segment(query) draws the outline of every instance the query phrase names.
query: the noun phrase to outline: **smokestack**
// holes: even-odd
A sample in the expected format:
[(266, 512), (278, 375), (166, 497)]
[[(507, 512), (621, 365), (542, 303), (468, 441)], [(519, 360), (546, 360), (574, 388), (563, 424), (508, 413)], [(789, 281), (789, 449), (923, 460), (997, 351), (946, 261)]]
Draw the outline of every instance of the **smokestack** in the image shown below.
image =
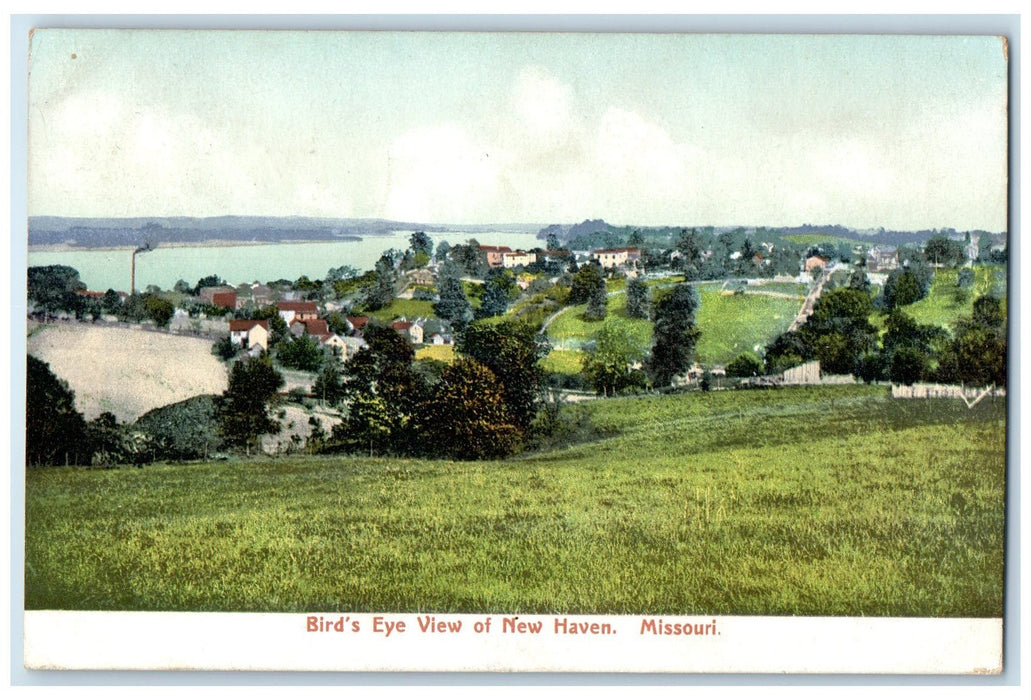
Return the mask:
[(152, 251), (155, 247), (152, 243), (148, 241), (133, 251), (131, 258), (131, 287), (130, 294), (135, 294), (136, 289), (135, 286), (135, 258), (138, 253), (143, 253)]

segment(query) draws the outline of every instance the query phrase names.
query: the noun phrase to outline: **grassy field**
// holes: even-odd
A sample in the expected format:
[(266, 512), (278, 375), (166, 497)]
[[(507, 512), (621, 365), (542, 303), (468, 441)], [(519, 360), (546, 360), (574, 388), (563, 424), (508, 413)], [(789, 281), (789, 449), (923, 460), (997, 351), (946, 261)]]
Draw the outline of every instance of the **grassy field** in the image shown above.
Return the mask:
[(923, 616), (999, 616), (1002, 611), (1005, 457), (1005, 402), (986, 400), (970, 411), (959, 401), (892, 401), (882, 388), (849, 386), (602, 400), (566, 407), (563, 422), (567, 446), (500, 462), (465, 463), (364, 458), (284, 458), (111, 470), (52, 468), (28, 471), (26, 487), (26, 609), (289, 611), (410, 611)]
[(396, 299), (388, 305), (375, 311), (366, 312), (368, 316), (387, 322), (403, 317), (412, 320), (419, 317), (434, 317), (433, 302), (425, 300), (405, 299)]
[(784, 239), (801, 245), (814, 246), (827, 244), (834, 245), (855, 245), (858, 241), (856, 240), (824, 234), (793, 234), (783, 236)]
[[(766, 344), (788, 328), (801, 306), (802, 298), (783, 298), (757, 294), (730, 295), (721, 293), (721, 283), (698, 285), (700, 306), (696, 314), (696, 323), (701, 333), (696, 355), (702, 364), (726, 364), (740, 353)], [(594, 337), (605, 321), (588, 321), (583, 318), (586, 305), (574, 306), (557, 317), (547, 329), (548, 336), (557, 347), (564, 350), (577, 350)], [(625, 318), (626, 294), (616, 294), (608, 298), (608, 314)], [(651, 321), (629, 318), (635, 333), (639, 333), (643, 343), (649, 344), (651, 339)]]
[(582, 371), (583, 365), (584, 352), (577, 350), (570, 350), (554, 349), (549, 354), (542, 362), (542, 365), (546, 371), (550, 373), (567, 374), (578, 374)]
[(801, 307), (802, 300), (750, 294), (738, 295), (725, 295), (712, 288), (705, 288), (700, 291), (701, 304), (696, 316), (696, 323), (701, 333), (697, 349), (698, 360), (703, 364), (726, 364), (743, 351), (754, 351), (756, 346), (763, 347), (778, 335), (786, 331)]
[(455, 350), (453, 345), (425, 345), (416, 349), (415, 354), (416, 359), (420, 360), (425, 359), (431, 359), (449, 363), (454, 363), (456, 356)]
[(945, 326), (951, 328), (957, 319), (963, 316), (970, 317), (976, 296), (993, 293), (1001, 297), (1006, 296), (1006, 271), (1004, 267), (994, 267), (980, 266), (975, 268), (975, 281), (973, 287), (967, 290), (958, 290), (957, 283), (958, 270), (937, 269), (934, 281), (927, 296), (920, 301), (902, 308), (920, 324)]

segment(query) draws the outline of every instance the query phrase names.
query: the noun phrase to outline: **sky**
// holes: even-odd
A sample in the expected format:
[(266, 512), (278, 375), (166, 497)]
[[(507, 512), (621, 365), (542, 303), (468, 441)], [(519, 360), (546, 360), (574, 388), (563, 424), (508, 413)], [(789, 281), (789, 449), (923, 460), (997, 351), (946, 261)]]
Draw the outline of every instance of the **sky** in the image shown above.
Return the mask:
[(30, 43), (28, 214), (33, 215), (123, 217), (252, 215), (380, 218), (427, 223), (573, 223), (596, 217), (618, 225), (764, 225), (839, 224), (858, 228), (1006, 230), (1007, 223), (1007, 60), (1001, 38), (941, 36), (619, 34), (113, 30), (47, 29), (35, 32)]

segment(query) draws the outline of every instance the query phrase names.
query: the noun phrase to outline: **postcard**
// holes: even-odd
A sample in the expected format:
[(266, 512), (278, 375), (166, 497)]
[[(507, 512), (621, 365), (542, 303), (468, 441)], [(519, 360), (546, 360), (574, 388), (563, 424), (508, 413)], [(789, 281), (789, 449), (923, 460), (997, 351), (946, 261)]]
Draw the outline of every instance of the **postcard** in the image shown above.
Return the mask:
[(24, 667), (34, 670), (452, 671), (995, 675), (1003, 672), (1008, 417), (1009, 110), (1007, 37), (979, 35), (197, 30), (36, 28), (29, 40), (25, 407), (24, 495)]

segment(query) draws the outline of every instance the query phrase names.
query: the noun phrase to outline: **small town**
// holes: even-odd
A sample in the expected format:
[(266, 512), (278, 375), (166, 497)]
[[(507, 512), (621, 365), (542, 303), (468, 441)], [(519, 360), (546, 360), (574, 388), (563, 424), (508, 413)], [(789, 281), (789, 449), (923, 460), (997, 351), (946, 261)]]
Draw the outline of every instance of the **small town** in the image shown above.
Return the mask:
[[(352, 671), (537, 671), (896, 674), (999, 674), (1009, 616), (1016, 364), (1009, 351), (1018, 306), (1009, 149), (1011, 46), (1003, 34), (710, 34), (668, 30), (637, 32), (246, 31), (35, 29), (29, 36), (27, 135), (28, 194), (15, 298), (14, 408), (25, 429), (11, 445), (25, 512), (16, 511), (27, 669), (146, 669)], [(213, 620), (176, 640), (173, 625)]]

